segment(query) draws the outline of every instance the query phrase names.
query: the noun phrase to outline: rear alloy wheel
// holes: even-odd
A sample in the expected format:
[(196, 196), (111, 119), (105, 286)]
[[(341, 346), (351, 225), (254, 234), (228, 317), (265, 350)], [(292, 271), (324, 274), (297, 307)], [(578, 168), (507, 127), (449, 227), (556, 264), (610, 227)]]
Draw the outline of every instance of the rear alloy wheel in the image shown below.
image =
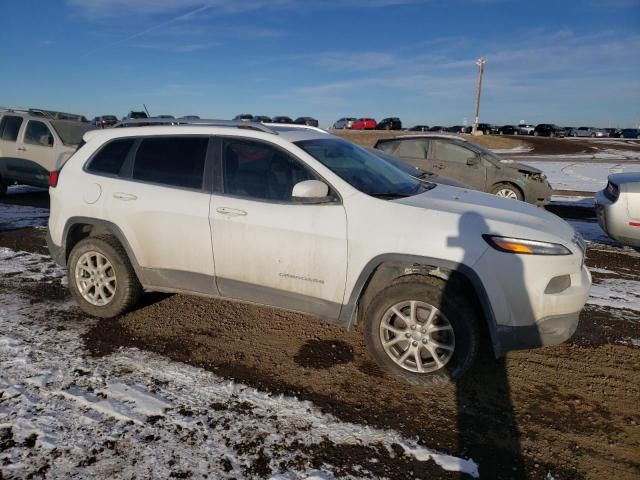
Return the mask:
[(368, 349), (380, 366), (389, 373), (415, 385), (432, 386), (448, 383), (460, 377), (470, 366), (475, 358), (479, 343), (478, 323), (467, 297), (439, 280), (426, 278), (422, 282), (417, 280), (391, 285), (378, 294), (368, 307), (365, 317), (365, 337)]
[(129, 310), (137, 304), (142, 292), (142, 288), (124, 249), (114, 237), (106, 236), (87, 237), (76, 244), (69, 255), (68, 264), (68, 273), (69, 285), (72, 295), (83, 311), (95, 317), (110, 318), (117, 316)]
[(494, 186), (492, 192), (495, 196), (516, 200), (523, 200), (523, 196), (520, 190), (512, 185), (507, 183), (502, 183)]

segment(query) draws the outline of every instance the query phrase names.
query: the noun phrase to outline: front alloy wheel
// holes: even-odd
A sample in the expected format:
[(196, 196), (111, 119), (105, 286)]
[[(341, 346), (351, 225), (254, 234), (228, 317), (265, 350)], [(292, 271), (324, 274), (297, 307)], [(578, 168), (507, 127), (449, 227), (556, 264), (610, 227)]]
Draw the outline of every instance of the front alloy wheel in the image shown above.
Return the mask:
[(393, 362), (405, 370), (416, 373), (427, 373), (436, 371), (447, 365), (455, 350), (455, 337), (453, 329), (450, 323), (440, 310), (425, 302), (412, 300), (397, 303), (388, 309), (380, 323), (379, 335), (384, 350)]

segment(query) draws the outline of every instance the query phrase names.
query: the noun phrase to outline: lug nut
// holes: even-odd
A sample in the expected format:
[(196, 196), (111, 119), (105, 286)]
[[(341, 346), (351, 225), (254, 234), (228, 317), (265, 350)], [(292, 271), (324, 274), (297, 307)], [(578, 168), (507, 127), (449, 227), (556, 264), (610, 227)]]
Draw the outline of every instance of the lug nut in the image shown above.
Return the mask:
[(421, 332), (423, 334), (427, 333), (426, 332), (426, 329), (422, 329)]
[(411, 327), (411, 330), (415, 330), (416, 328), (415, 324), (414, 326), (413, 324)]
[(411, 336), (411, 334), (410, 333), (406, 333), (405, 336), (406, 338), (410, 338)]
[(427, 338), (423, 338), (422, 341), (424, 344), (428, 343), (428, 339)]
[(413, 344), (414, 347), (418, 345), (418, 342), (416, 341), (414, 341)]

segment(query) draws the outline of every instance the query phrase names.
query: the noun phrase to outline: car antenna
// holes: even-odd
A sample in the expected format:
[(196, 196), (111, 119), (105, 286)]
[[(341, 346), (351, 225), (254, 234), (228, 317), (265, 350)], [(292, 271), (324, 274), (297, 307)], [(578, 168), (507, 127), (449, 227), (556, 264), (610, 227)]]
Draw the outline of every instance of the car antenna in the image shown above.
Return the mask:
[(144, 110), (145, 110), (149, 118), (150, 117), (152, 116), (150, 115), (148, 110), (146, 106), (147, 105), (143, 103)]

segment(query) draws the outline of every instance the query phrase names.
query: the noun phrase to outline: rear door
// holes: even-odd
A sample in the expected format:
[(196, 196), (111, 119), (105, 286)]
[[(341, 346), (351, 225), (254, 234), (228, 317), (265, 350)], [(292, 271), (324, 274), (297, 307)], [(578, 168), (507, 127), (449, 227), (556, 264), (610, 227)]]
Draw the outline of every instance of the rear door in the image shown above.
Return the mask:
[[(210, 294), (217, 294), (209, 221), (210, 194), (205, 175), (209, 136), (154, 136), (135, 140), (133, 145), (126, 145), (132, 139), (120, 139), (112, 142), (112, 161), (105, 154), (105, 164), (116, 161), (110, 170), (119, 172), (96, 179), (104, 199), (103, 213), (106, 219), (117, 225), (130, 245), (140, 266), (147, 285), (162, 288), (166, 288)], [(124, 151), (127, 157), (123, 165), (118, 168)], [(93, 159), (88, 168), (93, 169)], [(102, 148), (107, 151), (109, 144)]]
[(470, 186), (480, 190), (485, 190), (486, 184), (486, 170), (481, 159), (477, 153), (456, 142), (449, 141), (445, 139), (433, 139), (430, 144), (430, 148), (428, 158), (435, 169), (435, 173), (460, 181)]
[(412, 139), (396, 140), (380, 143), (377, 148), (389, 153), (426, 172), (435, 173), (433, 164), (429, 161), (428, 156), (429, 146), (430, 140), (422, 138), (416, 138)]

